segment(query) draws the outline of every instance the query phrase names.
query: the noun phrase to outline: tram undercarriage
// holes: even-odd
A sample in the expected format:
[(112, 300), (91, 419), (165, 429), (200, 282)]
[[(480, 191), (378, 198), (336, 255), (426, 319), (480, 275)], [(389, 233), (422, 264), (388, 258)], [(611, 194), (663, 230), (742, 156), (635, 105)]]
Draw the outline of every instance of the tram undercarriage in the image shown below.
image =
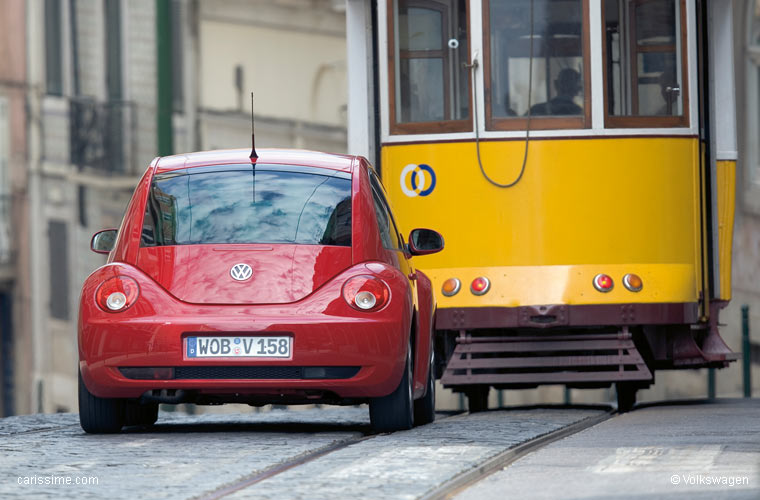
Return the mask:
[[(467, 395), (470, 411), (486, 410), (489, 389), (524, 389), (549, 384), (561, 384), (574, 388), (601, 388), (616, 384), (619, 411), (628, 411), (635, 402), (636, 391), (653, 383), (655, 369), (724, 367), (739, 356), (725, 345), (719, 333), (716, 322), (701, 324), (696, 322), (696, 304), (623, 304), (610, 307), (591, 307), (556, 305), (477, 309), (459, 308), (439, 310), (437, 340), (438, 375), (444, 386)], [(576, 321), (595, 313), (597, 321), (617, 314), (619, 326), (581, 325)], [(682, 324), (636, 324), (637, 317), (653, 322), (664, 319), (672, 314), (681, 315)], [(510, 327), (495, 327), (499, 323)]]

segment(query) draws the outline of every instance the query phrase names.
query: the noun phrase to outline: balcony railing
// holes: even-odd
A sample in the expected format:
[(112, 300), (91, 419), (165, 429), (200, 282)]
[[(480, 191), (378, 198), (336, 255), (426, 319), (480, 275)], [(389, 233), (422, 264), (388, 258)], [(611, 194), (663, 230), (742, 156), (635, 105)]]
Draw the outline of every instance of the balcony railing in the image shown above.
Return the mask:
[(136, 148), (136, 115), (134, 103), (122, 101), (100, 102), (85, 97), (70, 100), (70, 149), (71, 163), (81, 168), (93, 169), (106, 174), (129, 174), (133, 170)]

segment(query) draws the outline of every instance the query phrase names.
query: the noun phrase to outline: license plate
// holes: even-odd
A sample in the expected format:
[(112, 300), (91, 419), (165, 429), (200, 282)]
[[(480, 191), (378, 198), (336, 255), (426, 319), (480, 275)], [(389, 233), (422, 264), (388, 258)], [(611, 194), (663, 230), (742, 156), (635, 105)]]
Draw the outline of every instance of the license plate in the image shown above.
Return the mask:
[(244, 336), (236, 337), (226, 336), (222, 337), (204, 336), (193, 336), (186, 339), (186, 354), (188, 358), (238, 357), (243, 358), (290, 358), (292, 339), (286, 336), (272, 337), (264, 337)]

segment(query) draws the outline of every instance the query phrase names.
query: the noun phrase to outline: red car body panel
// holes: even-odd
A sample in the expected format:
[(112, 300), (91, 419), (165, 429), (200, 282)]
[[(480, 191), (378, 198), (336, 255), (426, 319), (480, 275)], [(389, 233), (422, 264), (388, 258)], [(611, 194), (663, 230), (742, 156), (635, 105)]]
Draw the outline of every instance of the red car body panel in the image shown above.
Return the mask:
[[(337, 273), (350, 267), (352, 263), (351, 247), (304, 245), (270, 245), (266, 244), (234, 245), (207, 244), (203, 245), (180, 245), (139, 248), (137, 266), (175, 297), (188, 303), (231, 304), (247, 304), (288, 303), (300, 300), (316, 290)], [(252, 278), (244, 282), (221, 278), (242, 260), (249, 262), (253, 270)]]
[[(389, 393), (399, 384), (407, 341), (399, 341), (398, 323), (407, 324), (411, 321), (411, 304), (407, 301), (391, 301), (386, 308), (371, 315), (355, 310), (346, 304), (341, 295), (342, 284), (350, 275), (367, 274), (370, 269), (361, 265), (338, 276), (307, 299), (299, 302), (295, 310), (289, 305), (228, 306), (187, 304), (170, 296), (150, 278), (131, 266), (113, 264), (99, 268), (85, 284), (82, 293), (79, 330), (81, 372), (88, 389), (98, 397), (136, 398), (152, 388), (201, 389), (213, 393), (231, 392), (256, 394), (261, 389), (328, 389), (343, 397), (370, 397)], [(338, 381), (318, 380), (191, 380), (131, 380), (122, 376), (116, 368), (138, 366), (181, 366), (186, 364), (212, 366), (250, 365), (305, 366), (362, 366), (357, 377)], [(256, 334), (284, 334), (293, 336), (293, 354), (290, 360), (262, 360), (220, 359), (186, 360), (182, 340), (191, 333), (195, 335)], [(95, 304), (94, 297), (98, 285), (107, 278), (115, 275), (126, 275), (136, 280), (140, 287), (140, 300), (127, 310), (117, 314), (104, 312)], [(396, 270), (385, 267), (381, 275), (394, 293), (403, 294), (405, 278)]]
[(198, 152), (187, 154), (180, 154), (168, 157), (158, 158), (159, 162), (154, 164), (157, 173), (163, 173), (179, 169), (203, 166), (234, 164), (257, 163), (310, 166), (346, 172), (352, 172), (355, 157), (348, 155), (343, 155), (301, 150), (289, 150), (261, 149), (257, 150), (258, 158), (250, 159), (250, 149), (236, 149), (232, 150), (221, 150)]
[[(367, 162), (364, 158), (297, 151), (260, 151), (258, 160), (249, 159), (247, 149), (174, 156), (154, 160), (138, 184), (124, 216), (113, 251), (109, 255), (108, 264), (94, 271), (85, 281), (80, 300), (79, 331), (80, 372), (89, 391), (99, 397), (138, 398), (147, 391), (158, 389), (182, 389), (204, 394), (300, 395), (313, 391), (328, 391), (343, 398), (369, 398), (387, 395), (395, 389), (401, 379), (411, 333), (414, 352), (414, 398), (424, 396), (432, 346), (432, 328), (435, 305), (429, 279), (412, 268), (406, 253), (382, 247), (371, 192)], [(202, 166), (252, 163), (298, 165), (352, 173), (352, 246), (256, 244), (220, 244), (140, 247), (143, 219), (151, 183), (156, 173)], [(134, 380), (121, 375), (119, 367), (179, 367), (185, 366), (360, 366), (357, 375), (344, 379), (198, 379)], [(189, 336), (279, 335), (292, 336), (292, 355), (289, 359), (187, 358), (184, 341)], [(342, 298), (342, 287), (346, 280), (359, 274), (379, 277), (390, 287), (390, 300), (381, 310), (369, 312), (355, 310)], [(96, 290), (107, 278), (122, 275), (137, 281), (140, 295), (132, 306), (117, 313), (104, 311), (95, 301)], [(245, 259), (254, 269), (254, 278), (247, 282), (234, 282), (229, 276), (230, 267)]]
[[(352, 195), (353, 199), (352, 206), (353, 213), (358, 214), (357, 220), (353, 222), (353, 239), (354, 263), (379, 260), (392, 264), (394, 263), (389, 259), (380, 239), (377, 221), (375, 216), (372, 198), (366, 194), (371, 193), (371, 188), (366, 170), (366, 164), (357, 159), (354, 163), (354, 173), (352, 181)], [(370, 227), (362, 227), (361, 224), (368, 224)]]
[(140, 180), (127, 207), (125, 214), (117, 234), (117, 239), (113, 251), (109, 254), (108, 262), (120, 262), (132, 264), (136, 263), (140, 242), (145, 206), (148, 196), (150, 184), (152, 180), (158, 159), (155, 159), (146, 171)]
[(415, 352), (414, 371), (414, 398), (421, 397), (425, 394), (426, 387), (425, 383), (427, 375), (426, 367), (430, 365), (433, 346), (433, 333), (435, 321), (435, 303), (431, 280), (420, 271), (416, 271), (418, 296), (416, 316), (417, 325), (415, 331), (416, 339), (415, 344), (417, 348)]

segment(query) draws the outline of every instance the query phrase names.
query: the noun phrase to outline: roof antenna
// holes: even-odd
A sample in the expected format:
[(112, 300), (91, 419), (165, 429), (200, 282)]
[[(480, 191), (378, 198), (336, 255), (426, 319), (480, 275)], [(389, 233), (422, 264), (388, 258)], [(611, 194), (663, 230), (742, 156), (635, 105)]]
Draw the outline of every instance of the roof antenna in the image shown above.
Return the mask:
[(253, 160), (259, 158), (255, 148), (255, 141), (254, 124), (254, 120), (253, 97), (253, 92), (251, 92), (251, 119), (252, 141), (252, 148), (251, 153), (249, 158)]

